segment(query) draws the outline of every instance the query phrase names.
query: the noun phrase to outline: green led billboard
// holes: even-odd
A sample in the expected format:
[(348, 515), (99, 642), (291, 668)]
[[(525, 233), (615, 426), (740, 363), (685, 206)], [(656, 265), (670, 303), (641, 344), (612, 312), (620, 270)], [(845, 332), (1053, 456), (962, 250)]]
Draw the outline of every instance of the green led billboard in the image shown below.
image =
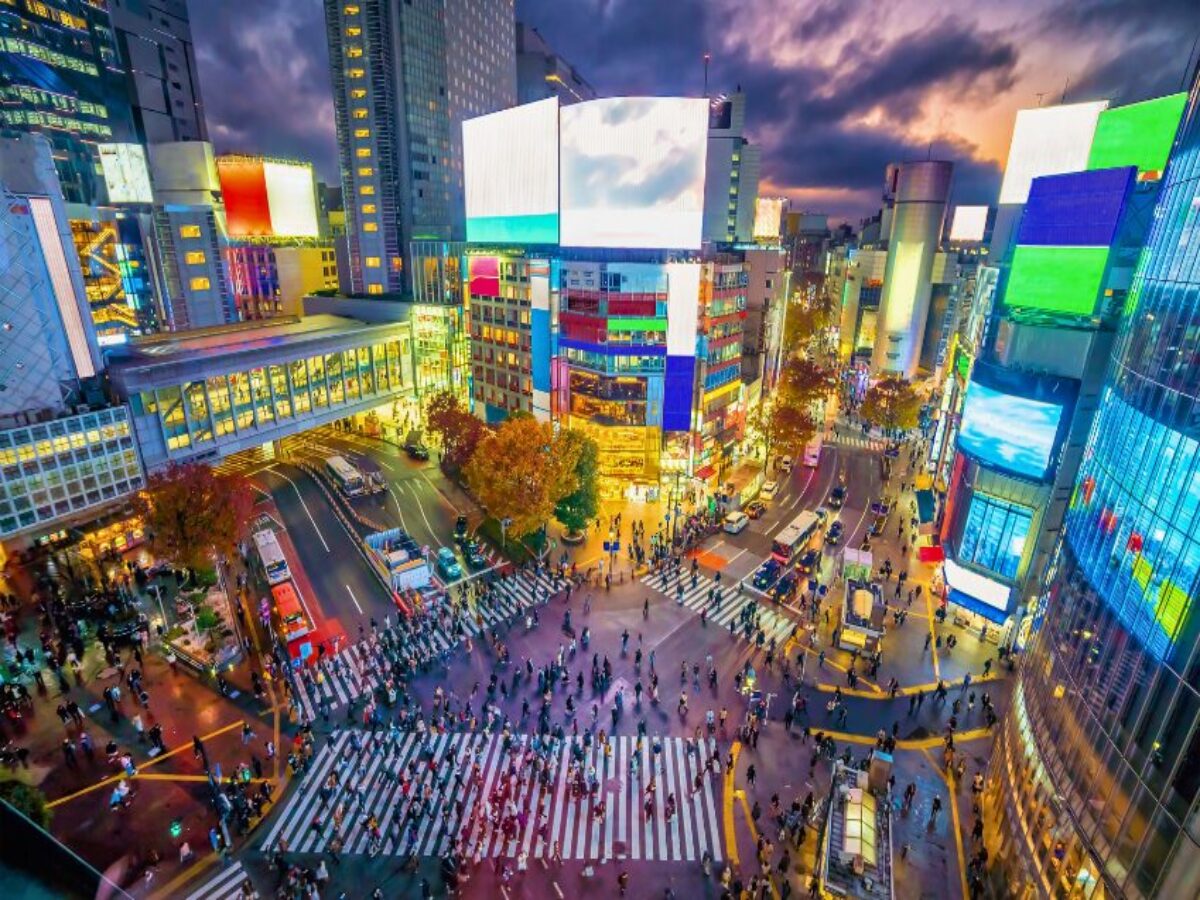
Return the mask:
[(1161, 172), (1165, 169), (1173, 141), (1187, 101), (1187, 93), (1178, 93), (1147, 101), (1108, 109), (1100, 114), (1094, 135), (1088, 162), (1088, 170), (1130, 166), (1137, 166), (1139, 172)]
[(1005, 303), (1010, 308), (1032, 309), (1068, 315), (1089, 316), (1094, 313), (1104, 276), (1110, 247), (1073, 247), (1030, 245), (1019, 245), (1015, 248), (1005, 294)]

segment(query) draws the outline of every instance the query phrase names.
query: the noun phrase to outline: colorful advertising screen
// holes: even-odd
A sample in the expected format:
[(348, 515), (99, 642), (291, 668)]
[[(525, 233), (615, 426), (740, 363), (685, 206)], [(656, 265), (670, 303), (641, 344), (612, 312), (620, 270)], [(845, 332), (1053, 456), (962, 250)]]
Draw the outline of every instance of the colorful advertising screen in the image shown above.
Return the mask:
[(1092, 170), (1135, 165), (1143, 175), (1152, 174), (1159, 177), (1166, 166), (1169, 155), (1187, 100), (1187, 93), (1178, 93), (1147, 101), (1105, 110), (1099, 117), (1088, 160), (1087, 168)]
[(1079, 171), (1087, 168), (1090, 150), (1100, 114), (1107, 106), (1107, 101), (1093, 102), (1020, 110), (1017, 114), (999, 200), (1000, 204), (1021, 204), (1025, 202), (1033, 179), (1045, 175)]
[(464, 174), (467, 241), (474, 242), (531, 243), (558, 243), (558, 103), (557, 98), (551, 98), (463, 121)]
[(228, 234), (232, 237), (270, 236), (272, 232), (269, 202), (263, 160), (259, 159), (235, 157), (219, 157), (216, 161), (226, 213)]
[(587, 247), (699, 249), (701, 241), (707, 138), (708, 103), (705, 99), (681, 98), (626, 97), (587, 101), (560, 109), (560, 162), (561, 242), (564, 246)]
[(319, 237), (314, 171), (310, 164), (267, 161), (263, 165), (264, 177), (270, 213), (272, 235), (276, 237)]
[(978, 242), (983, 240), (986, 229), (989, 207), (985, 206), (957, 206), (954, 211), (949, 237), (949, 241), (960, 242)]
[(1109, 246), (1114, 242), (1129, 191), (1133, 184), (1136, 171), (1133, 167), (1071, 173), (1036, 178), (1032, 184), (1017, 239), (1018, 245), (1083, 246)]
[(1108, 261), (1109, 247), (1018, 246), (1014, 250), (1012, 264), (1005, 290), (1005, 305), (1011, 309), (1023, 309), (1074, 316), (1089, 316), (1094, 313)]
[(133, 143), (98, 144), (100, 161), (110, 203), (153, 203), (153, 194), (145, 153), (141, 145)]
[(1063, 405), (1035, 400), (1002, 392), (973, 381), (968, 385), (958, 436), (958, 445), (961, 450), (981, 462), (1020, 476), (1042, 480), (1049, 467), (1063, 413)]

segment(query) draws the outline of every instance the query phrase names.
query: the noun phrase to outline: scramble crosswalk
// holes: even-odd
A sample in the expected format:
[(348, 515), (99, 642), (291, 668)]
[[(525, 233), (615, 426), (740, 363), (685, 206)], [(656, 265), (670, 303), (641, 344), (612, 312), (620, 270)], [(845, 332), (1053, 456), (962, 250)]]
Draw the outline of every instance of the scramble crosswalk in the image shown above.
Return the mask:
[[(385, 674), (377, 670), (370, 660), (370, 652), (365, 642), (356, 642), (321, 660), (292, 679), (296, 699), (303, 714), (311, 721), (322, 708), (329, 710), (336, 709), (383, 684)], [(550, 596), (558, 588), (548, 575), (523, 571), (496, 582), (497, 587), (492, 600), (471, 602), (470, 611), (461, 618), (464, 633), (474, 639), (483, 630), (522, 614), (526, 609)], [(452, 630), (428, 629), (417, 641), (431, 654), (440, 654), (456, 645), (459, 639)]]
[[(759, 603), (759, 627), (764, 631), (764, 640), (780, 646), (792, 635), (798, 622), (783, 613), (772, 603), (764, 602), (761, 593), (747, 589), (742, 593), (736, 593), (736, 587), (727, 583), (721, 585), (698, 573), (694, 587), (690, 573), (685, 571), (680, 579), (664, 573), (650, 573), (641, 577), (640, 581), (675, 602), (679, 599), (677, 585), (683, 585), (682, 605), (698, 614), (708, 608), (708, 622), (727, 629), (732, 621), (738, 620), (737, 634), (742, 635), (740, 615), (746, 606), (757, 599)], [(718, 606), (709, 600), (711, 592), (718, 588), (723, 596)]]
[(200, 887), (185, 896), (184, 900), (233, 900), (247, 896), (242, 887), (248, 881), (248, 875), (239, 861), (226, 864)]
[[(373, 849), (368, 817), (375, 816), (381, 837), (375, 851), (390, 855), (438, 855), (450, 852), (458, 841), (460, 851), (469, 858), (520, 857), (604, 860), (700, 861), (706, 853), (718, 862), (723, 856), (717, 805), (721, 774), (706, 767), (707, 756), (716, 754), (715, 742), (675, 738), (610, 737), (607, 749), (594, 742), (577, 756), (569, 743), (542, 749), (546, 777), (533, 775), (531, 738), (478, 733), (444, 733), (423, 737), (413, 732), (403, 733), (391, 752), (364, 740), (356, 750), (351, 731), (337, 731), (316, 754), (299, 787), (289, 796), (260, 846), (265, 852), (286, 844), (291, 853), (325, 853), (336, 834), (342, 839), (342, 853), (363, 854)], [(586, 789), (594, 777), (595, 790)]]
[(881, 451), (887, 448), (889, 441), (881, 437), (872, 437), (862, 434), (860, 430), (852, 433), (839, 432), (827, 440), (828, 444), (849, 448), (865, 449), (872, 451)]

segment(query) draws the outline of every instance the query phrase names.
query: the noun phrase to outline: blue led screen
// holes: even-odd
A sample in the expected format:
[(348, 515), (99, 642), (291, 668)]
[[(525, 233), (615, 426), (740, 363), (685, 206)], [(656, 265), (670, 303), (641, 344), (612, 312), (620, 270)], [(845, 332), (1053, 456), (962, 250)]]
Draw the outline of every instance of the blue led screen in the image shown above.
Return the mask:
[(1120, 218), (1137, 170), (1133, 166), (1039, 177), (1033, 180), (1016, 243), (1022, 245), (1084, 247), (1110, 246), (1115, 239)]
[(668, 356), (666, 360), (663, 412), (663, 427), (665, 431), (690, 431), (695, 358), (690, 356)]
[(550, 365), (551, 357), (551, 341), (548, 310), (534, 309), (531, 313), (531, 337), (532, 381), (533, 389), (541, 391), (551, 391)]
[(1063, 406), (1001, 392), (974, 381), (968, 385), (958, 436), (958, 448), (980, 461), (1020, 476), (1043, 479), (1049, 466), (1063, 412)]

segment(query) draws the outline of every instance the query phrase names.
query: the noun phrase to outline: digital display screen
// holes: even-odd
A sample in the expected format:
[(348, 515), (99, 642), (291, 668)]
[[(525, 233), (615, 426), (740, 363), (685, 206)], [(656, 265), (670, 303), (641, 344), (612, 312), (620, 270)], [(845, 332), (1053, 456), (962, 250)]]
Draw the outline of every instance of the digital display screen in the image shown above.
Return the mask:
[(110, 203), (152, 203), (154, 198), (144, 149), (141, 145), (132, 143), (98, 144), (101, 167)]
[(1108, 105), (1107, 101), (1090, 102), (1020, 110), (1017, 114), (999, 200), (1000, 204), (1021, 204), (1025, 202), (1033, 179), (1039, 176), (1079, 171), (1087, 168), (1090, 151), (1099, 116)]
[(307, 164), (266, 161), (263, 167), (270, 217), (272, 235), (278, 237), (319, 237), (314, 171), (312, 165)]
[(1075, 316), (1089, 316), (1094, 313), (1103, 281), (1110, 247), (1096, 247), (1030, 246), (1018, 245), (1014, 251), (1004, 299), (1007, 307), (1015, 309), (1029, 309)]
[(755, 214), (752, 235), (755, 240), (763, 239), (768, 240), (778, 238), (780, 234), (780, 228), (784, 205), (786, 201), (782, 198), (760, 197), (755, 200)]
[(701, 243), (709, 102), (704, 99), (632, 97), (594, 100), (563, 107), (560, 111), (560, 163), (561, 245), (575, 247), (652, 248), (698, 249)]
[(558, 242), (558, 98), (553, 97), (463, 121), (463, 177), (466, 187), (467, 241), (478, 242), (553, 244)]
[(267, 238), (317, 237), (319, 233), (314, 174), (311, 164), (270, 160), (254, 157), (224, 156), (216, 159), (225, 208), (228, 234), (236, 238), (262, 237)]
[(964, 593), (987, 605), (999, 610), (1006, 610), (1011, 592), (1008, 586), (960, 565), (952, 560), (946, 559), (943, 564), (943, 574), (945, 583), (950, 589)]
[(258, 159), (227, 157), (218, 157), (216, 161), (225, 208), (228, 232), (231, 237), (271, 236), (272, 232), (270, 210), (263, 161)]
[(1036, 178), (1032, 184), (1017, 239), (1019, 245), (1088, 246), (1108, 246), (1113, 243), (1135, 173), (1132, 167), (1079, 172)]
[(1001, 392), (972, 381), (968, 386), (958, 434), (958, 447), (984, 464), (989, 464), (1019, 476), (1043, 479), (1049, 466), (1063, 412), (1062, 405), (1039, 401)]
[(985, 206), (957, 206), (954, 211), (949, 237), (949, 241), (962, 242), (978, 242), (983, 240), (986, 229), (989, 207)]
[(1182, 92), (1146, 101), (1105, 110), (1099, 117), (1088, 160), (1088, 169), (1101, 169), (1135, 165), (1141, 173), (1160, 173), (1165, 169), (1174, 139), (1187, 102), (1187, 94)]

